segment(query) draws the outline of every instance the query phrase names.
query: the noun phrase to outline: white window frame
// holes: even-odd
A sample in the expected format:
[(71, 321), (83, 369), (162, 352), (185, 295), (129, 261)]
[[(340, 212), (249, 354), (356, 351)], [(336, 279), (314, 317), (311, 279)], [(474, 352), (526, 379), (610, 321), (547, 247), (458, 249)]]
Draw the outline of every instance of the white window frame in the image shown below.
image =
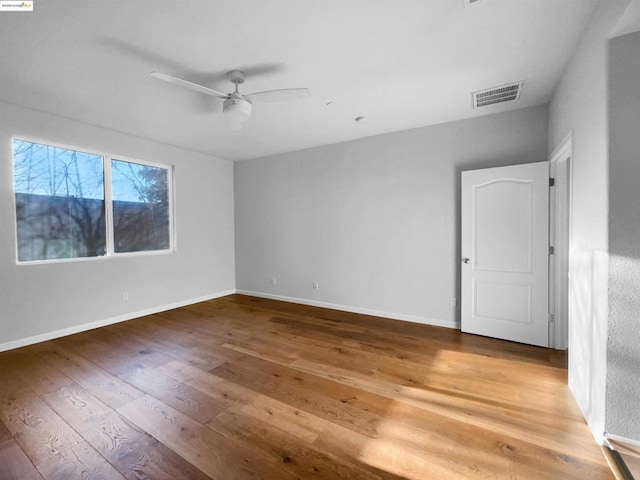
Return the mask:
[[(161, 255), (172, 254), (176, 252), (175, 214), (174, 185), (174, 166), (157, 162), (153, 162), (122, 155), (40, 139), (15, 134), (11, 139), (11, 147), (13, 206), (15, 257), (17, 265), (29, 265), (106, 260), (116, 258)], [(18, 243), (18, 231), (16, 206), (16, 189), (14, 140), (48, 146), (102, 157), (103, 171), (105, 213), (105, 255), (85, 257), (79, 257), (23, 261), (19, 260)], [(134, 252), (115, 252), (114, 243), (113, 202), (111, 176), (111, 164), (112, 160), (159, 168), (167, 170), (167, 187), (169, 206), (169, 248), (162, 250), (150, 250)]]

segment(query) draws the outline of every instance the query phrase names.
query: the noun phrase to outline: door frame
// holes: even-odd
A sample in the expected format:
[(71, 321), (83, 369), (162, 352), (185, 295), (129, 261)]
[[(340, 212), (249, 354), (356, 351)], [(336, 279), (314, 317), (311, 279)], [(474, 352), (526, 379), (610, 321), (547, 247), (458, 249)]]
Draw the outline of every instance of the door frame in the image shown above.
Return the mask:
[(571, 166), (572, 154), (572, 133), (570, 132), (561, 142), (549, 157), (550, 177), (555, 179), (555, 186), (550, 189), (550, 245), (554, 247), (554, 255), (550, 255), (549, 276), (549, 311), (552, 316), (549, 331), (549, 347), (565, 351), (568, 347), (568, 332), (570, 296), (569, 283), (569, 250), (571, 245), (572, 233), (571, 213), (572, 209), (572, 170)]

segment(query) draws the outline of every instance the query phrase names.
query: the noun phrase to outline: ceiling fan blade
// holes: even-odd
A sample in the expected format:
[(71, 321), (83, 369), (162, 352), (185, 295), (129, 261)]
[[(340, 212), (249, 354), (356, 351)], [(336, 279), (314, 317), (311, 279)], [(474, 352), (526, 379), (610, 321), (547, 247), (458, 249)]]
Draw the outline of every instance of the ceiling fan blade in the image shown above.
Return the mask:
[(191, 90), (200, 93), (220, 98), (225, 99), (229, 98), (229, 95), (209, 88), (204, 86), (187, 81), (182, 79), (158, 72), (152, 72), (150, 76)]
[(289, 88), (285, 89), (271, 90), (252, 93), (243, 95), (245, 99), (251, 103), (259, 102), (263, 103), (287, 101), (307, 98), (311, 95), (307, 88)]

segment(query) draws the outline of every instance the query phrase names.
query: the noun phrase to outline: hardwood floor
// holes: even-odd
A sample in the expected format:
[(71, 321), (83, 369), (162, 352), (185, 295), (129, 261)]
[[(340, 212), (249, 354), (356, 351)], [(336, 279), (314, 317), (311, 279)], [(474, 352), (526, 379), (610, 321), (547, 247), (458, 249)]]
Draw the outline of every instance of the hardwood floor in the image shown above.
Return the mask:
[(452, 330), (242, 296), (234, 295), (0, 354), (0, 479), (283, 479), (307, 478), (328, 479), (613, 479), (605, 459), (592, 438), (566, 386), (565, 353), (464, 334)]

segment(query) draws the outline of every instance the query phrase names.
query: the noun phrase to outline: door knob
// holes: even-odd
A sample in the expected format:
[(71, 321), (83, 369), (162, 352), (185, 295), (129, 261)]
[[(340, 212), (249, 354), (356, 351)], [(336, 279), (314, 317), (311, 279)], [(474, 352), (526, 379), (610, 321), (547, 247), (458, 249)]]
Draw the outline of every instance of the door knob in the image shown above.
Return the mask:
[(466, 257), (463, 257), (462, 260), (463, 263), (468, 264), (470, 261), (470, 259)]

